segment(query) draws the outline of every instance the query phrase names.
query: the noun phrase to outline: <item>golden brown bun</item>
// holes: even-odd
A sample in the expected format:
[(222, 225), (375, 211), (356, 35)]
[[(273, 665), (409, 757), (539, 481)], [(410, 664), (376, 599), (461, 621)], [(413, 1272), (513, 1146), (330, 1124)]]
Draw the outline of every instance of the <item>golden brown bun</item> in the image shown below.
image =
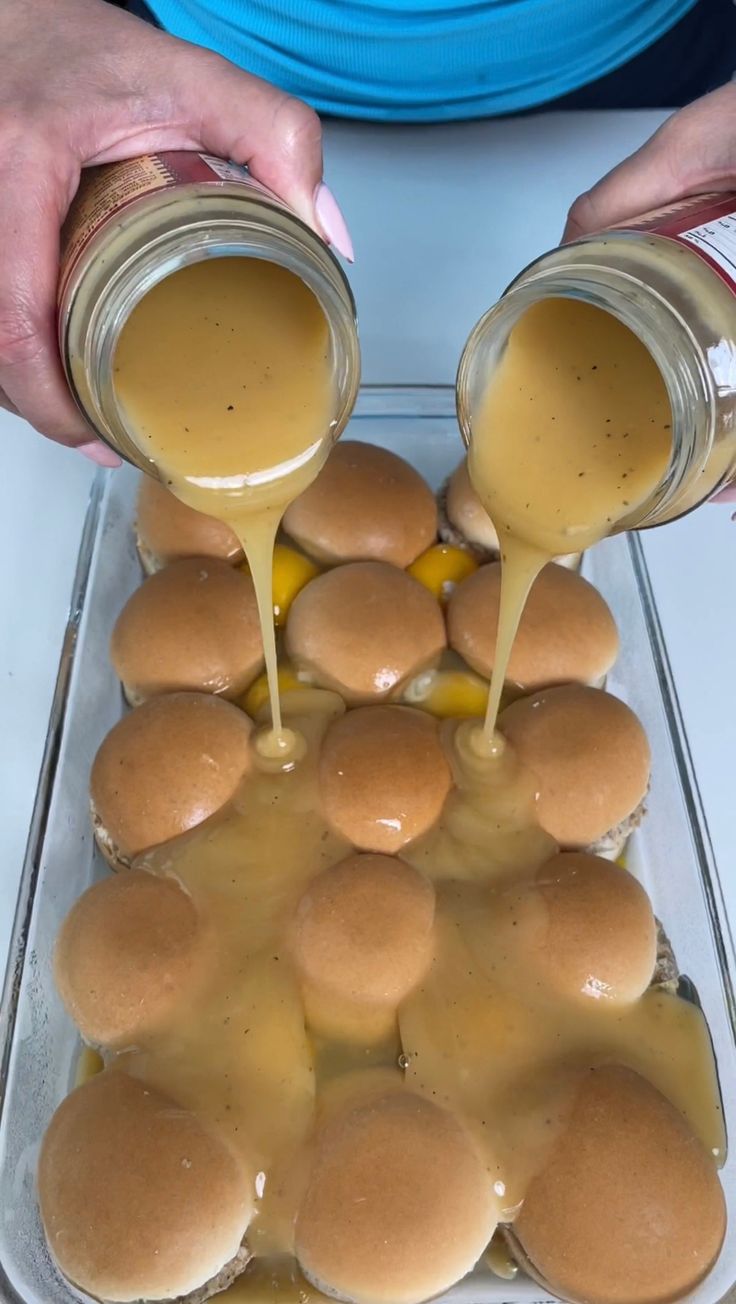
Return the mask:
[(232, 530), (223, 523), (184, 504), (151, 476), (143, 475), (138, 492), (136, 526), (138, 548), (144, 568), (149, 574), (174, 561), (190, 557), (208, 557), (235, 563), (243, 560), (243, 549)]
[(356, 1304), (417, 1304), (442, 1292), (473, 1268), (495, 1229), (498, 1213), (492, 1178), (460, 1122), (453, 1115), (409, 1091), (398, 1091), (370, 1100), (335, 1117), (319, 1134), (309, 1185), (296, 1223), (296, 1250), (302, 1271), (318, 1288)]
[(316, 1127), (321, 1128), (335, 1117), (377, 1098), (399, 1091), (404, 1091), (406, 1087), (405, 1071), (395, 1062), (390, 1067), (380, 1062), (375, 1066), (364, 1068), (350, 1067), (334, 1076), (326, 1075), (316, 1096)]
[(638, 1000), (652, 980), (657, 954), (657, 929), (648, 895), (633, 875), (606, 860), (581, 852), (559, 853), (541, 868), (528, 887), (499, 891), (492, 899), (492, 930), (494, 958), (504, 952), (513, 957), (515, 969), (521, 959), (525, 975), (533, 982), (570, 999), (591, 998), (623, 1004)]
[(446, 511), (449, 522), (467, 541), (492, 554), (498, 555), (499, 545), (497, 532), (470, 481), (466, 459), (462, 460), (448, 481), (446, 493)]
[(537, 815), (541, 825), (561, 846), (572, 849), (588, 847), (634, 812), (642, 801), (648, 788), (650, 769), (650, 747), (637, 716), (623, 702), (601, 690), (574, 684), (547, 689), (513, 703), (500, 715), (499, 729), (511, 742), (523, 764), (535, 775), (538, 785)]
[(286, 647), (290, 658), (319, 684), (337, 690), (351, 704), (384, 698), (404, 681), (422, 669), (435, 665), (446, 644), (445, 626), (440, 607), (426, 588), (403, 571), (384, 562), (361, 562), (338, 567), (312, 580), (297, 596), (290, 610), (286, 633)]
[(369, 444), (346, 440), (336, 443), (316, 481), (286, 510), (282, 527), (307, 553), (326, 564), (363, 560), (383, 560), (404, 568), (435, 541), (437, 532), (437, 509), (433, 494), (418, 472), (396, 454)]
[[(514, 642), (506, 678), (527, 691), (565, 682), (600, 684), (615, 660), (618, 652), (618, 632), (609, 608), (596, 589), (578, 574), (555, 564), (547, 564), (540, 573), (531, 589)], [(462, 582), (453, 592), (448, 609), (448, 632), (450, 645), (475, 670), (489, 678), (494, 665), (501, 582), (501, 563), (494, 562), (482, 567)]]
[(434, 912), (434, 889), (420, 873), (399, 859), (373, 854), (355, 854), (316, 876), (299, 904), (292, 932), (292, 951), (302, 981), (309, 1023), (324, 1035), (365, 1038), (367, 1032), (378, 1037), (392, 1028), (398, 1003), (418, 984), (430, 963)]
[(136, 705), (155, 695), (175, 691), (211, 692), (230, 698), (238, 697), (250, 684), (263, 667), (263, 650), (254, 588), (251, 576), (221, 561), (196, 558), (175, 562), (146, 580), (128, 599), (114, 626), (110, 646), (111, 661), (130, 703)]
[(128, 864), (133, 857), (194, 827), (220, 809), (233, 796), (251, 765), (250, 737), (252, 726), (248, 717), (234, 705), (205, 694), (179, 693), (154, 698), (122, 718), (104, 738), (93, 763), (90, 782), (93, 823), (100, 848), (113, 867)]
[(204, 948), (204, 929), (190, 895), (173, 879), (159, 877), (141, 870), (130, 870), (127, 874), (111, 876), (93, 885), (78, 899), (63, 924), (55, 949), (55, 978), (61, 997), (85, 1040), (103, 1046), (132, 1046), (138, 1038), (163, 1022), (201, 974)]
[(355, 709), (332, 723), (324, 739), (320, 760), (320, 787), (325, 815), (335, 829), (361, 850), (393, 854), (428, 830), (438, 819), (451, 784), (450, 770), (440, 742), (436, 721), (426, 713), (400, 706), (374, 706)]
[(637, 1073), (619, 1066), (606, 1066), (588, 1072), (582, 1080), (569, 1120), (543, 1170), (533, 1179), (511, 1232), (537, 1275), (559, 1297), (593, 1304), (662, 1304), (685, 1297), (710, 1270), (721, 1248), (725, 1227), (724, 1199), (714, 1164), (677, 1109)]
[(61, 1270), (75, 1286), (105, 1301), (163, 1300), (185, 1295), (209, 1281), (237, 1256), (252, 1214), (251, 1181), (223, 1142), (191, 1113), (158, 1092), (121, 1071), (105, 1071), (68, 1096), (54, 1114), (42, 1144), (38, 1175), (41, 1214), (49, 1246)]

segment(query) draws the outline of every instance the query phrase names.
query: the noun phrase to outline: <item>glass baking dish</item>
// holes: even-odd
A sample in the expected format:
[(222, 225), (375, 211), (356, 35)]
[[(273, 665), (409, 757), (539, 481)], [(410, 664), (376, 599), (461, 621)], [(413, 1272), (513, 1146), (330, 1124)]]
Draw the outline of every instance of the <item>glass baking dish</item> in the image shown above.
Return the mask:
[[(80, 1046), (53, 985), (51, 955), (59, 924), (76, 898), (104, 868), (94, 849), (88, 814), (88, 774), (98, 743), (123, 711), (122, 695), (107, 656), (109, 633), (122, 604), (141, 578), (132, 529), (137, 476), (128, 468), (113, 474), (100, 471), (91, 492), (22, 878), (2, 1004), (2, 1057), (0, 1064), (0, 1297), (26, 1304), (61, 1304), (79, 1297), (57, 1274), (47, 1252), (36, 1209), (35, 1170), (40, 1138), (54, 1109), (72, 1085)], [(604, 542), (585, 558), (584, 571), (610, 603), (622, 634), (622, 652), (608, 682), (611, 690), (628, 701), (641, 718), (651, 741), (654, 763), (647, 817), (629, 845), (629, 866), (643, 881), (671, 940), (683, 977), (681, 989), (705, 1009), (717, 1057), (728, 1134), (736, 1136), (736, 1017), (733, 943), (640, 543), (636, 537), (621, 536)], [(437, 488), (462, 456), (451, 387), (367, 387), (361, 395), (347, 436), (371, 441), (401, 452)], [(729, 1211), (727, 1241), (713, 1273), (689, 1298), (696, 1304), (736, 1299), (736, 1156), (731, 1152), (721, 1173)], [(541, 1304), (541, 1289), (522, 1277), (507, 1283), (480, 1268), (445, 1297), (462, 1304)]]

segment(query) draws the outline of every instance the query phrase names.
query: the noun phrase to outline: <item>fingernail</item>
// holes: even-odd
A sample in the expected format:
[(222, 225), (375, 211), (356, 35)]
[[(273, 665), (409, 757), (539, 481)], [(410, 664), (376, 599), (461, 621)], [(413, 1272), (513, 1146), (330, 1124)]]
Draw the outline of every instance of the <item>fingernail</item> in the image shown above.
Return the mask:
[(109, 447), (99, 440), (93, 440), (77, 446), (77, 451), (89, 460), (102, 467), (118, 467), (122, 465), (122, 459)]
[(333, 246), (339, 253), (351, 263), (354, 263), (354, 250), (352, 241), (345, 219), (333, 194), (327, 185), (322, 181), (315, 192), (315, 212), (323, 232), (329, 244)]

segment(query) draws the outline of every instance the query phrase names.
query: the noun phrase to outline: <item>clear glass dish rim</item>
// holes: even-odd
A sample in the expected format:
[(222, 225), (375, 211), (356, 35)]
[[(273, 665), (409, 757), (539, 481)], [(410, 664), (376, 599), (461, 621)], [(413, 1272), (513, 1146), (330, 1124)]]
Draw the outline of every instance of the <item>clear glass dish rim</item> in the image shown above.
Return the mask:
[[(39, 872), (63, 733), (78, 639), (83, 614), (107, 482), (114, 472), (99, 468), (91, 486), (72, 585), (68, 615), (63, 636), (48, 725), (19, 884), (0, 1004), (0, 1123), (4, 1114), (9, 1063), (13, 1047), (21, 987)], [(719, 967), (730, 1032), (736, 1046), (736, 948), (679, 701), (640, 536), (631, 533), (626, 538), (651, 647), (675, 765), (687, 813)], [(455, 388), (451, 384), (363, 384), (351, 419), (413, 417), (455, 419)], [(0, 1299), (25, 1304), (10, 1282), (0, 1262)], [(736, 1299), (736, 1289), (725, 1296), (724, 1301)]]

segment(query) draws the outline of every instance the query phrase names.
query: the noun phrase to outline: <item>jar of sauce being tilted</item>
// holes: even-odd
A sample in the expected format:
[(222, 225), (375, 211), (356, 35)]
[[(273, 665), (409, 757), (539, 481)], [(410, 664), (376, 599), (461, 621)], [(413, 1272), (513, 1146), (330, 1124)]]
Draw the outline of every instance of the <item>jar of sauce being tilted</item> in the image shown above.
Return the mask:
[(315, 296), (327, 322), (333, 398), (329, 424), (331, 438), (336, 439), (348, 420), (359, 387), (360, 363), (355, 307), (349, 284), (335, 256), (319, 236), (286, 205), (239, 166), (205, 154), (181, 151), (161, 153), (85, 170), (62, 233), (58, 312), (60, 352), (69, 386), (86, 419), (103, 440), (143, 470), (153, 471), (152, 463), (133, 438), (113, 382), (113, 360), (126, 322), (142, 299), (167, 276), (207, 260), (241, 256), (274, 264), (299, 278)]
[[(535, 371), (542, 376), (531, 356), (548, 358), (564, 344), (565, 383), (585, 397), (580, 412), (603, 414), (607, 393), (620, 400), (625, 390), (629, 413), (667, 429), (665, 457), (646, 493), (636, 501), (622, 488), (620, 506), (601, 533), (657, 525), (682, 515), (736, 479), (736, 193), (690, 198), (627, 223), (625, 227), (590, 235), (543, 255), (518, 276), (501, 299), (478, 323), (466, 343), (458, 374), (457, 403), (461, 431), (471, 450), (478, 431), (483, 400), (520, 322), (533, 327), (526, 344), (526, 372), (531, 387), (523, 401), (535, 402), (541, 418), (544, 395), (533, 392)], [(562, 450), (569, 432), (549, 406), (540, 427), (549, 448)], [(651, 362), (639, 365), (625, 339), (632, 334)], [(660, 397), (666, 401), (672, 419), (659, 423)], [(604, 384), (599, 369), (608, 367)], [(517, 440), (515, 457), (523, 455)], [(664, 394), (654, 393), (663, 382)]]

